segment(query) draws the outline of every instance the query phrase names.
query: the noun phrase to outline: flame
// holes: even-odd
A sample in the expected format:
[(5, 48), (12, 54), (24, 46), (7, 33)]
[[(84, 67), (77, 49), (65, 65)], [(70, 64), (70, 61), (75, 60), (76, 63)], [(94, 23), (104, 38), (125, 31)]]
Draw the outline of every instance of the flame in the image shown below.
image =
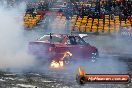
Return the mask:
[(51, 64), (50, 65), (51, 68), (62, 68), (64, 66), (64, 62), (62, 61), (56, 62), (58, 61), (52, 60)]
[(84, 69), (80, 66), (78, 69), (79, 75), (84, 76), (85, 74), (86, 73)]
[(66, 59), (65, 58), (65, 57), (72, 56), (72, 53), (68, 52), (65, 52), (63, 57), (62, 60)]
[(50, 64), (50, 68), (63, 68), (64, 66), (64, 61), (65, 57), (71, 56), (73, 55), (69, 52), (65, 52), (64, 55), (60, 60), (61, 61), (58, 61), (52, 60)]

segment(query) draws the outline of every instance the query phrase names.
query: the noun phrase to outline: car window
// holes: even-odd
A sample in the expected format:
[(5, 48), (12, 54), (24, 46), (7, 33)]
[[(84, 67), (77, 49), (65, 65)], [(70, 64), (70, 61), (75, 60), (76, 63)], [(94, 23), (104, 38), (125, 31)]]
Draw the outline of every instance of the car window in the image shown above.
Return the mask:
[(87, 43), (81, 38), (77, 36), (69, 36), (69, 39), (68, 39), (66, 44), (73, 45), (78, 45), (76, 44), (81, 45), (86, 45)]
[(77, 44), (82, 45), (86, 45), (87, 43), (81, 38), (77, 36), (75, 37)]

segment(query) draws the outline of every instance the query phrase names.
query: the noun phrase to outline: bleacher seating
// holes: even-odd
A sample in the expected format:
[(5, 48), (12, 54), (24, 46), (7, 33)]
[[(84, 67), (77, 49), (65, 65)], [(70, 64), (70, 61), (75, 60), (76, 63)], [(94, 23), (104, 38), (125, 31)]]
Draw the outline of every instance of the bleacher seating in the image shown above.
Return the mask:
[(41, 15), (37, 15), (34, 17), (30, 14), (26, 14), (24, 17), (24, 26), (27, 28), (31, 28), (37, 24), (37, 21), (38, 23), (41, 19)]
[[(132, 27), (132, 23), (131, 20), (127, 19), (122, 21), (122, 20), (119, 19), (119, 16), (115, 16), (114, 18), (116, 18), (111, 20), (109, 15), (105, 15), (105, 18), (101, 19), (96, 19), (98, 18), (92, 19), (94, 18), (88, 18), (88, 16), (85, 16), (82, 18), (76, 15), (73, 16), (73, 18), (72, 16), (70, 21), (71, 23), (70, 27), (71, 25), (70, 29), (71, 27), (71, 31), (86, 32), (86, 33), (91, 32), (107, 33), (114, 33), (119, 32), (120, 28), (123, 27), (131, 28)], [(55, 17), (58, 18), (62, 20), (64, 19), (65, 22), (66, 18), (63, 17), (65, 16), (60, 15), (62, 16), (59, 16)]]

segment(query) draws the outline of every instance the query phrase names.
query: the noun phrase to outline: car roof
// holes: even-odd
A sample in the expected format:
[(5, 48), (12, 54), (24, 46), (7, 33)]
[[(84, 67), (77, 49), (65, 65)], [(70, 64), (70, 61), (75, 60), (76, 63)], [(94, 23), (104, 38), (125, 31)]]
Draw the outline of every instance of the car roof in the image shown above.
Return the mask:
[(54, 36), (64, 36), (62, 37), (69, 36), (80, 36), (77, 34), (64, 34), (56, 33), (52, 33), (50, 34), (46, 34), (41, 37), (41, 38), (45, 36), (51, 36), (49, 35)]
[(69, 36), (78, 36), (82, 38), (83, 37), (88, 35), (86, 34), (66, 34), (54, 33), (49, 33), (51, 34), (46, 34), (38, 39), (39, 40), (46, 36), (51, 36), (49, 35), (54, 36), (64, 36), (62, 37)]
[[(58, 35), (63, 36), (78, 36), (82, 38), (85, 36), (88, 36), (88, 34), (83, 34), (85, 33), (80, 34), (82, 33), (78, 34), (65, 34), (55, 33), (51, 33), (52, 37), (53, 35), (58, 36), (56, 35), (60, 36)], [(51, 34), (46, 34), (49, 35)]]
[(50, 34), (46, 34), (46, 35), (59, 36), (80, 36), (77, 34), (64, 34), (56, 33), (52, 33)]

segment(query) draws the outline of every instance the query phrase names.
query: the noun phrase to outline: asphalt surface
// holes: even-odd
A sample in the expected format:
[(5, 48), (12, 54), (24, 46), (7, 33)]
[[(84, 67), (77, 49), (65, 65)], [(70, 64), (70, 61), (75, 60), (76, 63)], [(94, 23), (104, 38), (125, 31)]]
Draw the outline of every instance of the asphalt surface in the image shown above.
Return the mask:
[[(71, 69), (63, 69), (59, 70), (47, 69), (40, 69), (44, 71), (38, 72), (33, 72), (19, 73), (15, 73), (1, 72), (0, 77), (0, 88), (131, 88), (132, 86), (131, 82), (130, 84), (87, 84), (82, 86), (76, 83), (75, 76), (77, 74), (71, 72), (76, 69), (72, 69), (72, 67), (71, 65)], [(104, 63), (106, 66), (106, 63), (108, 64), (104, 69), (102, 64), (101, 68), (102, 66), (102, 69), (98, 67), (93, 69), (93, 67), (100, 66), (99, 63), (102, 63), (103, 60), (101, 60), (99, 60), (99, 61), (95, 63), (91, 63), (88, 65), (86, 66), (89, 66), (88, 69), (89, 70), (88, 73), (92, 73), (92, 71), (96, 73), (97, 72), (98, 74), (100, 70), (100, 73), (103, 73), (112, 72), (108, 69), (113, 69), (114, 67), (113, 65), (112, 68), (108, 62), (107, 62)], [(127, 71), (122, 70), (122, 69), (117, 68), (117, 66), (115, 66), (116, 70), (113, 70), (113, 73), (119, 73), (121, 71), (125, 71), (123, 72), (120, 73), (130, 73), (128, 74), (132, 75), (132, 58), (121, 57), (117, 59), (119, 60), (115, 60), (113, 61), (118, 61), (117, 64), (119, 64), (119, 61), (122, 62), (127, 65)], [(110, 60), (105, 60), (103, 61), (110, 61), (112, 60), (109, 58)], [(113, 64), (114, 65), (117, 63)], [(86, 68), (88, 67), (83, 67)], [(96, 64), (97, 63), (99, 64)]]

